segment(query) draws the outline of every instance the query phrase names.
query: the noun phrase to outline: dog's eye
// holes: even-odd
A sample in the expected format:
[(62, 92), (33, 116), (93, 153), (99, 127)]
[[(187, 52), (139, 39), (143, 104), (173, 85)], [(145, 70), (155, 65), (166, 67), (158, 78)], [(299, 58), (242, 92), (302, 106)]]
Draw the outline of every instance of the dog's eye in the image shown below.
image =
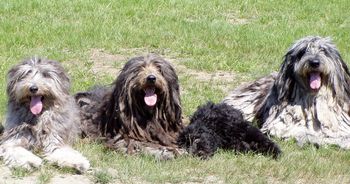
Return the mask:
[(50, 72), (48, 71), (43, 71), (42, 73), (43, 77), (48, 78), (50, 77)]
[(162, 71), (162, 67), (160, 65), (156, 65), (156, 69), (160, 72)]
[(297, 52), (296, 58), (299, 60), (304, 56), (305, 52), (305, 50), (301, 50), (298, 54)]
[(332, 54), (334, 51), (330, 49), (324, 48), (320, 48), (319, 52), (322, 54), (323, 54), (327, 57), (331, 58), (332, 56)]
[(48, 78), (50, 76), (49, 72), (46, 71), (42, 73), (43, 77)]
[(32, 70), (28, 70), (28, 71), (23, 72), (19, 75), (18, 79), (22, 80), (24, 78), (33, 72)]

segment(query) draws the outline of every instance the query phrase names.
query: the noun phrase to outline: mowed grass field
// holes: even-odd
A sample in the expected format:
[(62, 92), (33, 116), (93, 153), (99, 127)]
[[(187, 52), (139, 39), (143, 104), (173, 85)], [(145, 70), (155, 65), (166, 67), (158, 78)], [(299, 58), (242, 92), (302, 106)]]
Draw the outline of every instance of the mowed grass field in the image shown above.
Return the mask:
[[(88, 89), (95, 84), (109, 84), (113, 82), (124, 63), (132, 57), (152, 52), (163, 56), (175, 66), (180, 79), (183, 113), (188, 118), (198, 106), (209, 100), (219, 102), (237, 85), (258, 78), (278, 69), (284, 55), (290, 45), (296, 40), (308, 35), (330, 36), (334, 40), (345, 62), (350, 65), (350, 2), (346, 0), (332, 1), (304, 1), (298, 0), (272, 1), (184, 0), (171, 0), (167, 1), (151, 0), (120, 0), (116, 1), (98, 0), (57, 1), (39, 0), (30, 1), (12, 0), (1, 0), (0, 5), (0, 77), (0, 120), (4, 122), (7, 102), (6, 91), (6, 72), (14, 65), (25, 58), (40, 56), (60, 61), (64, 66), (71, 77), (73, 93)], [(275, 140), (280, 144), (284, 153), (280, 159), (276, 160), (260, 155), (247, 154), (243, 155), (220, 151), (211, 159), (205, 161), (188, 156), (168, 161), (159, 161), (147, 156), (127, 156), (104, 149), (102, 145), (88, 140), (81, 140), (75, 147), (88, 157), (92, 165), (91, 171), (82, 175), (92, 183), (317, 183), (350, 183), (350, 152), (333, 146), (318, 148), (313, 146), (299, 147), (292, 141)], [(32, 172), (14, 169), (7, 178), (0, 178), (0, 182), (5, 183), (12, 177), (19, 183), (27, 177), (32, 177), (34, 183), (50, 183), (56, 175), (74, 175), (74, 171), (45, 164), (42, 168)]]

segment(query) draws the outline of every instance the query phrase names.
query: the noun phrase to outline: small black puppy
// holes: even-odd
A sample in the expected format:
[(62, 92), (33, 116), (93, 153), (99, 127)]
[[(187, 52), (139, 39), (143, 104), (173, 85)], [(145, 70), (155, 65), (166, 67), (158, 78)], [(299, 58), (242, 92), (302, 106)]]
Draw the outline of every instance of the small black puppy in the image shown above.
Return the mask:
[(192, 154), (199, 156), (204, 159), (212, 156), (218, 148), (233, 150), (237, 152), (246, 152), (250, 151), (267, 155), (272, 155), (273, 158), (277, 158), (281, 153), (280, 147), (262, 133), (259, 129), (253, 126), (247, 121), (243, 119), (242, 113), (238, 110), (224, 103), (215, 104), (209, 101), (207, 104), (199, 107), (192, 117), (189, 124), (180, 134), (178, 138), (178, 144)]

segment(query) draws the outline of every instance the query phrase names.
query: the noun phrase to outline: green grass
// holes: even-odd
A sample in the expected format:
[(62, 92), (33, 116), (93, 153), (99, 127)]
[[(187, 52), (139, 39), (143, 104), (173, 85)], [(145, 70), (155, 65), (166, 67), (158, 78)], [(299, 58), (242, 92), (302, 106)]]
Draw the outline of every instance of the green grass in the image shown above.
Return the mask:
[[(128, 58), (149, 52), (155, 52), (171, 59), (178, 68), (185, 68), (178, 72), (182, 91), (182, 103), (185, 115), (188, 116), (194, 112), (197, 106), (208, 100), (219, 101), (228, 93), (221, 87), (231, 89), (243, 82), (251, 80), (277, 70), (288, 47), (296, 40), (307, 35), (331, 36), (346, 62), (350, 60), (350, 33), (350, 5), (347, 0), (331, 1), (272, 0), (268, 1), (247, 0), (243, 1), (213, 0), (172, 0), (168, 1), (152, 0), (142, 0), (98, 1), (88, 0), (72, 1), (66, 0), (58, 1), (36, 0), (32, 1), (2, 0), (0, 6), (0, 74), (0, 120), (4, 120), (6, 111), (6, 74), (10, 67), (22, 60), (31, 56), (42, 56), (61, 61), (71, 76), (73, 84), (72, 93), (87, 89), (96, 84), (110, 84), (115, 78), (115, 72), (94, 73), (94, 63), (99, 62), (91, 57), (93, 49), (102, 49), (104, 53), (123, 56)], [(279, 141), (285, 154), (277, 161), (258, 155), (238, 155), (221, 151), (210, 160), (202, 161), (196, 158), (187, 157), (165, 162), (158, 162), (146, 156), (126, 156), (106, 150), (99, 144), (82, 142), (75, 146), (91, 160), (93, 172), (85, 174), (95, 182), (106, 183), (116, 181), (124, 183), (133, 183), (145, 181), (152, 183), (169, 183), (204, 182), (215, 183), (219, 181), (227, 183), (350, 183), (350, 153), (333, 147), (317, 149), (311, 146), (300, 148), (294, 143)], [(207, 76), (220, 70), (234, 74), (234, 81), (227, 82), (217, 79), (199, 80), (192, 72), (204, 72)], [(37, 171), (39, 183), (47, 183), (55, 173), (73, 172), (46, 165)], [(14, 176), (25, 177), (28, 173), (16, 169)], [(120, 68), (125, 61), (109, 64), (110, 68)]]
[(11, 171), (12, 177), (18, 178), (22, 178), (28, 176), (30, 173), (31, 172), (26, 169), (22, 168), (17, 167), (19, 168), (12, 168)]
[(93, 181), (96, 183), (106, 184), (112, 182), (113, 180), (113, 176), (106, 170), (108, 169), (103, 169), (105, 170), (100, 170), (95, 172), (94, 175), (95, 180)]

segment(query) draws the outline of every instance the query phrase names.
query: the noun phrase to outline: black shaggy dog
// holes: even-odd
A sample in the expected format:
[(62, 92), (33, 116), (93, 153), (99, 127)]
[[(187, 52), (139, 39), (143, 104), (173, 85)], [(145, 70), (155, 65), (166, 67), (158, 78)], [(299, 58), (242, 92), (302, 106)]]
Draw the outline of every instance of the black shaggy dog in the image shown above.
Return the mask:
[(178, 133), (183, 129), (181, 114), (180, 94), (177, 74), (170, 63), (157, 55), (150, 54), (146, 56), (136, 57), (129, 60), (123, 68), (114, 83), (109, 87), (98, 87), (93, 90), (86, 92), (82, 92), (75, 95), (76, 100), (80, 107), (82, 119), (82, 130), (86, 136), (94, 138), (106, 138), (108, 147), (118, 151), (129, 153), (144, 153), (154, 155), (158, 158), (163, 159), (167, 159), (172, 158), (181, 152), (177, 149), (176, 140)]
[(231, 150), (244, 153), (250, 151), (274, 156), (272, 158), (277, 158), (281, 153), (279, 146), (273, 142), (258, 129), (254, 127), (248, 122), (244, 120), (241, 112), (224, 103), (215, 104), (209, 101), (208, 103), (198, 108), (198, 109), (191, 118), (190, 123), (180, 134), (178, 138), (178, 144), (183, 147), (186, 148), (189, 153), (199, 156), (202, 158), (207, 158), (213, 155), (219, 148)]

